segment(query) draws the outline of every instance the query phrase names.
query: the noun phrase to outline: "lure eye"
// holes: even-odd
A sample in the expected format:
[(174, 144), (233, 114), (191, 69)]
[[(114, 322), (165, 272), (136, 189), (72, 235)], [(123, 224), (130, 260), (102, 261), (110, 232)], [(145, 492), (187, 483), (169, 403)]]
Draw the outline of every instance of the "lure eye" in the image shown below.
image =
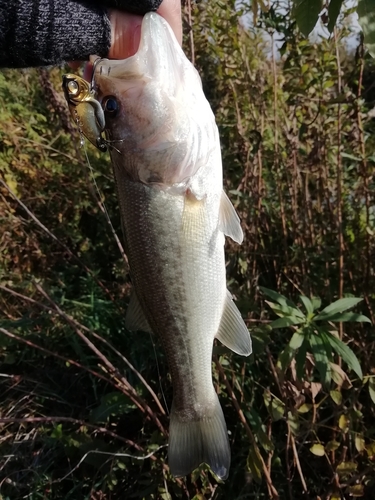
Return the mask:
[(119, 106), (116, 98), (112, 96), (106, 97), (103, 103), (103, 107), (104, 111), (107, 115), (111, 117), (115, 117), (116, 116), (119, 109)]
[(79, 90), (79, 86), (77, 82), (73, 80), (72, 80), (68, 82), (67, 86), (69, 93), (75, 95), (77, 94)]

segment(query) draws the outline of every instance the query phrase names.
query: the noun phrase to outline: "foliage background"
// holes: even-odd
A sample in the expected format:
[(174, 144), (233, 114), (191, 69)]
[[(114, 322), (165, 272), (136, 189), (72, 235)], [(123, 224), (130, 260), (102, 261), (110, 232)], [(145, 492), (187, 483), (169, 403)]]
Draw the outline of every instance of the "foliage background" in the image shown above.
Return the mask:
[[(121, 238), (119, 214), (109, 159), (88, 146), (89, 167), (62, 98), (60, 70), (1, 71), (0, 75), (0, 250), (0, 499), (63, 499), (276, 498), (375, 498), (375, 409), (374, 330), (370, 323), (326, 323), (358, 356), (364, 376), (362, 380), (335, 354), (321, 358), (313, 351), (286, 360), (285, 351), (297, 327), (274, 328), (275, 316), (259, 286), (278, 291), (304, 308), (301, 296), (320, 297), (323, 307), (339, 298), (357, 296), (365, 299), (355, 310), (374, 320), (374, 117), (373, 62), (365, 53), (361, 39), (351, 53), (345, 47), (345, 22), (328, 38), (313, 42), (303, 38), (287, 10), (258, 10), (255, 25), (247, 26), (234, 3), (217, 1), (185, 8), (186, 33), (185, 48), (202, 75), (204, 89), (216, 115), (222, 141), (225, 186), (241, 217), (246, 239), (241, 247), (227, 242), (227, 280), (253, 336), (254, 354), (245, 360), (216, 345), (214, 352), (214, 380), (227, 420), (232, 449), (232, 467), (228, 482), (219, 485), (203, 466), (185, 480), (175, 480), (169, 475), (165, 449), (171, 391), (165, 359), (157, 339), (125, 331), (123, 320), (130, 288), (126, 263), (104, 212), (103, 201), (116, 234)], [(322, 380), (321, 364), (331, 372), (329, 382)]]

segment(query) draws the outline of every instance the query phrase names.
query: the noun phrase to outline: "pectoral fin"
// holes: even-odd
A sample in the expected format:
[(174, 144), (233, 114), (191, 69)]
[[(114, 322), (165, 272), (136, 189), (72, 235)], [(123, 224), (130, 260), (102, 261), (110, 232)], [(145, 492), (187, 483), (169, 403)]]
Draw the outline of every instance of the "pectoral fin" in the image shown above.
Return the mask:
[(242, 229), (240, 225), (240, 220), (231, 202), (225, 192), (223, 191), (221, 196), (220, 211), (220, 223), (219, 227), (222, 232), (238, 243), (241, 244), (243, 240), (243, 233)]
[(146, 332), (152, 333), (152, 331), (142, 309), (136, 294), (133, 290), (130, 300), (126, 315), (125, 322), (125, 326), (128, 330), (132, 331), (136, 331), (140, 330)]
[(245, 356), (251, 355), (252, 350), (252, 345), (250, 335), (248, 329), (243, 320), (239, 311), (233, 301), (232, 296), (228, 290), (221, 322), (216, 336), (223, 344), (236, 353)]

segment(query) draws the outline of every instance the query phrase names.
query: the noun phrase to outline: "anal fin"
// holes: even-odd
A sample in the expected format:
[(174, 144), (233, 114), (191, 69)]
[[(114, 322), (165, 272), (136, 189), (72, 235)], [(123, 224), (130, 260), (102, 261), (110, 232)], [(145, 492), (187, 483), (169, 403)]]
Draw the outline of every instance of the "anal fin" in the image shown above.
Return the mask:
[(238, 309), (232, 299), (232, 296), (228, 290), (220, 325), (216, 336), (223, 344), (236, 353), (245, 356), (251, 355), (252, 350), (252, 344), (249, 332)]
[(131, 296), (126, 315), (125, 322), (125, 326), (128, 330), (132, 331), (136, 331), (140, 330), (146, 332), (152, 333), (152, 330), (145, 316), (138, 299), (136, 294), (134, 290)]

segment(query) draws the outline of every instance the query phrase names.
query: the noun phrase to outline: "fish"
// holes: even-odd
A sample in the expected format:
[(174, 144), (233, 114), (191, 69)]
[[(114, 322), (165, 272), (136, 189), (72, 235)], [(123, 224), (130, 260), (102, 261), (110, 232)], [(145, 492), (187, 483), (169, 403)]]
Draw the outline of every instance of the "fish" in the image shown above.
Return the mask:
[(135, 55), (123, 60), (96, 59), (92, 82), (92, 89), (105, 114), (104, 141), (110, 152), (120, 209), (125, 250), (129, 263), (133, 289), (125, 320), (126, 329), (149, 331), (159, 337), (166, 354), (173, 387), (173, 398), (170, 415), (168, 458), (171, 473), (177, 477), (186, 476), (204, 462), (218, 478), (224, 480), (228, 477), (231, 458), (229, 438), (224, 415), (212, 381), (212, 352), (215, 338), (236, 353), (245, 356), (251, 355), (252, 347), (249, 331), (226, 286), (226, 273), (224, 247), (225, 235), (240, 244), (244, 238), (239, 217), (223, 189), (223, 175), (219, 135), (213, 112), (203, 92), (199, 74), (184, 54), (167, 22), (156, 13), (147, 13), (142, 21), (140, 45)]

